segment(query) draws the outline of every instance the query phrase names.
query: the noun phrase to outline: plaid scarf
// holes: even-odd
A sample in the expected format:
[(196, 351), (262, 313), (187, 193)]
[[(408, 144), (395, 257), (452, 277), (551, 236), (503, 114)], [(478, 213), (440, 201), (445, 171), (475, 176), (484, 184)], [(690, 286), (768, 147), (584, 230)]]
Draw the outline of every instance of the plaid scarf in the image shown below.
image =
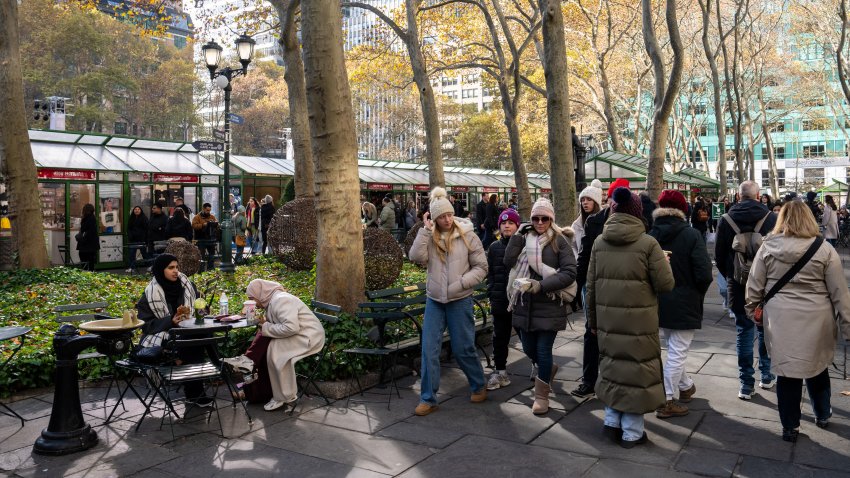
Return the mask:
[[(520, 279), (529, 279), (531, 269), (544, 279), (559, 272), (542, 261), (542, 250), (557, 238), (554, 224), (542, 236), (533, 231), (529, 232), (526, 237), (525, 246), (520, 253), (516, 265), (510, 270), (507, 287), (507, 292), (509, 299), (509, 311), (513, 310), (517, 302), (521, 298), (523, 291), (515, 286), (515, 280)], [(547, 297), (552, 301), (557, 297), (561, 299), (561, 304), (567, 304), (568, 313), (573, 312), (570, 304), (575, 298), (577, 291), (577, 286), (575, 281), (566, 288), (546, 293)]]
[[(165, 293), (163, 289), (155, 279), (149, 282), (145, 289), (145, 296), (148, 302), (149, 307), (157, 319), (164, 320), (171, 320), (175, 311), (171, 311), (165, 297)], [(194, 314), (194, 302), (197, 297), (194, 288), (186, 275), (179, 273), (178, 277), (181, 283), (183, 291), (183, 305), (189, 307), (190, 311), (190, 316)], [(168, 330), (157, 333), (143, 336), (139, 344), (145, 347), (151, 347), (161, 345), (164, 341), (168, 334)]]

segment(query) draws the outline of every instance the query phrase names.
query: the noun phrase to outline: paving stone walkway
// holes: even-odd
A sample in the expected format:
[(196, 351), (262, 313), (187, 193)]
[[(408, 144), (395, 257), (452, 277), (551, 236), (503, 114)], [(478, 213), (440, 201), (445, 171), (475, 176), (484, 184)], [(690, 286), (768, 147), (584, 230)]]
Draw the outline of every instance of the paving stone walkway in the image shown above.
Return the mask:
[[(800, 440), (795, 444), (781, 441), (775, 391), (758, 390), (750, 403), (738, 400), (734, 324), (722, 310), (715, 286), (706, 299), (704, 328), (697, 332), (687, 366), (698, 388), (688, 416), (663, 421), (646, 414), (650, 444), (629, 450), (611, 444), (601, 436), (603, 405), (596, 399), (581, 401), (569, 395), (581, 376), (583, 316), (574, 315), (574, 329), (559, 334), (554, 355), (560, 367), (554, 385), (555, 395), (550, 413), (541, 417), (531, 415), (530, 364), (513, 341), (509, 359), (510, 387), (491, 392), (485, 404), (469, 404), (467, 385), (462, 373), (451, 364), (444, 364), (439, 411), (425, 418), (412, 415), (418, 400), (418, 380), (414, 375), (400, 380), (401, 398), (394, 397), (389, 408), (380, 388), (365, 396), (382, 403), (335, 402), (328, 406), (318, 399), (305, 399), (294, 415), (263, 411), (261, 406), (251, 406), (254, 424), (249, 426), (243, 412), (226, 407), (220, 411), (225, 437), (219, 437), (218, 421), (177, 425), (174, 440), (167, 424), (159, 431), (159, 416), (145, 419), (137, 433), (133, 427), (142, 409), (137, 400), (126, 400), (126, 413), (119, 408), (121, 418), (105, 425), (104, 389), (83, 389), (85, 417), (97, 432), (101, 443), (85, 452), (62, 457), (33, 456), (30, 447), (48, 423), (53, 397), (51, 392), (11, 403), (12, 407), (29, 420), (22, 429), (15, 420), (0, 416), (0, 477), (23, 476), (103, 477), (108, 476), (160, 477), (269, 476), (316, 477), (434, 477), (479, 476), (500, 477), (599, 476), (658, 477), (677, 476), (850, 477), (850, 397), (839, 394), (850, 389), (850, 381), (842, 380), (841, 373), (831, 369), (833, 418), (827, 431), (816, 427), (809, 402), (804, 403)], [(844, 351), (840, 348), (835, 358), (841, 367)], [(114, 395), (105, 401), (108, 411), (115, 402)]]

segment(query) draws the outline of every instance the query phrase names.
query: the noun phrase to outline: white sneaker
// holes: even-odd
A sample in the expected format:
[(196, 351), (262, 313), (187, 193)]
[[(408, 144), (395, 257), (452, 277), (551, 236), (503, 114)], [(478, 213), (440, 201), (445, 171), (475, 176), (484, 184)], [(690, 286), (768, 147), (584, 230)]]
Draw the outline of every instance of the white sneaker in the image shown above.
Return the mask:
[(495, 390), (500, 388), (509, 386), (511, 382), (507, 375), (503, 375), (497, 372), (493, 372), (489, 378), (487, 385), (487, 390)]
[(223, 362), (231, 366), (234, 370), (241, 371), (249, 373), (253, 371), (254, 363), (251, 359), (244, 355), (239, 356), (230, 358), (225, 358)]
[(736, 320), (736, 316), (734, 312), (733, 312), (730, 308), (728, 312), (729, 314), (729, 318), (733, 320)]
[(276, 401), (273, 397), (268, 403), (264, 405), (264, 410), (269, 411), (273, 411), (285, 406), (287, 402), (280, 401)]
[(124, 271), (127, 273), (131, 273), (133, 272), (133, 268), (129, 268)]
[(763, 379), (759, 382), (758, 386), (763, 389), (765, 390), (769, 390), (773, 388), (776, 384), (776, 379)]
[(749, 392), (742, 390), (738, 392), (738, 398), (743, 400), (747, 400), (748, 401), (752, 399), (753, 392)]

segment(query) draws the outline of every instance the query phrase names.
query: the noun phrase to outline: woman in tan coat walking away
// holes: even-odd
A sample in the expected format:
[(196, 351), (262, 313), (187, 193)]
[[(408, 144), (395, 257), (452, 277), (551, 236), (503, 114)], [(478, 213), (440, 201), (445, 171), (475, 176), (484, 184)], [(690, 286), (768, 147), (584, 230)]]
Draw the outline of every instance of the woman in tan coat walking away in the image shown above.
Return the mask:
[[(783, 429), (782, 440), (796, 442), (799, 431), (801, 413), (802, 383), (805, 379), (818, 427), (826, 428), (831, 415), (828, 367), (834, 358), (837, 330), (836, 315), (845, 338), (850, 338), (850, 294), (839, 255), (829, 243), (823, 241), (811, 258), (763, 307), (763, 322), (766, 335), (766, 344), (772, 360), (772, 372), (778, 375), (777, 386), (778, 408)], [(818, 225), (802, 201), (790, 201), (782, 207), (775, 227), (759, 249), (754, 259), (747, 283), (746, 308), (750, 317), (779, 279), (796, 264), (819, 237)]]

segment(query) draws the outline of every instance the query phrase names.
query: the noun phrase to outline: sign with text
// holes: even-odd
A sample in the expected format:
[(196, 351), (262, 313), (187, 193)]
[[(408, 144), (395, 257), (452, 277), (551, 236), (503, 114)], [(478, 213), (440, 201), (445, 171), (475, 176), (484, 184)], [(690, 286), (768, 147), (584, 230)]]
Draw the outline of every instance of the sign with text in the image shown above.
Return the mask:
[(497, 193), (499, 192), (499, 188), (497, 187), (483, 187), (483, 192), (488, 193)]
[(213, 129), (213, 137), (220, 140), (225, 140), (226, 136), (225, 130)]
[(153, 181), (157, 183), (198, 183), (200, 178), (196, 175), (178, 174), (154, 174)]
[(546, 194), (548, 194), (552, 192), (553, 191), (549, 188), (541, 188), (541, 193)]
[(391, 184), (385, 183), (367, 183), (367, 185), (366, 189), (371, 190), (386, 191), (390, 191), (393, 189)]
[(95, 171), (86, 170), (82, 171), (78, 170), (66, 170), (47, 168), (38, 168), (38, 179), (58, 179), (81, 180), (94, 180), (96, 176)]
[(225, 147), (225, 143), (224, 142), (204, 140), (193, 141), (192, 146), (199, 151), (212, 151), (223, 152)]
[(453, 186), (450, 188), (452, 192), (469, 192), (469, 187), (467, 186)]
[(418, 184), (413, 186), (414, 191), (429, 191), (430, 189), (429, 185), (425, 184)]
[(229, 113), (228, 118), (232, 124), (242, 125), (244, 122), (244, 118), (234, 113)]

